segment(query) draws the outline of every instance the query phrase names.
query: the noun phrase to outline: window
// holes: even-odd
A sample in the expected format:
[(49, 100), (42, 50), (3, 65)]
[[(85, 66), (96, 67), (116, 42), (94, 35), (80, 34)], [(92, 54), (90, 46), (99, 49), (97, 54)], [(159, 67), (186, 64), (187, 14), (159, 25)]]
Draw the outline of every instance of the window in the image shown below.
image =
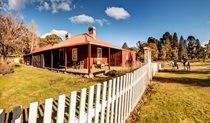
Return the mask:
[(97, 59), (101, 59), (102, 57), (102, 48), (97, 48)]
[(64, 60), (64, 48), (60, 48), (62, 49), (59, 49), (59, 60)]
[(78, 57), (77, 52), (77, 48), (73, 48), (72, 51), (72, 61), (77, 61), (77, 55)]

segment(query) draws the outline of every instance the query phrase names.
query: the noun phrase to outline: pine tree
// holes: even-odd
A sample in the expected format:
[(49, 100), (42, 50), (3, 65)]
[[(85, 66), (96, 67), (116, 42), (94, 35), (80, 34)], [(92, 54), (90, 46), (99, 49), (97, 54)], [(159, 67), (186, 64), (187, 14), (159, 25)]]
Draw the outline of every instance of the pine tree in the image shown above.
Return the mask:
[(172, 48), (173, 50), (176, 46), (177, 49), (178, 45), (178, 38), (176, 32), (173, 34), (173, 41)]
[(173, 34), (172, 46), (171, 44), (172, 50), (172, 57), (176, 59), (178, 59), (178, 38), (176, 32)]
[(188, 53), (188, 57), (191, 59), (194, 59), (196, 55), (196, 40), (194, 36), (188, 36), (188, 40), (187, 38), (188, 42), (188, 46), (187, 49)]
[(172, 45), (171, 47), (173, 40), (172, 42), (173, 38), (170, 34), (169, 32), (165, 32), (165, 33), (160, 40), (161, 40), (160, 43), (163, 44), (164, 44), (166, 55), (166, 59), (171, 59), (172, 57)]
[(122, 47), (122, 49), (130, 50), (129, 49), (129, 48), (126, 42), (125, 41)]
[(178, 59), (181, 60), (182, 58), (182, 57), (186, 56), (186, 49), (187, 51), (186, 46), (186, 42), (183, 37), (184, 36), (181, 36), (179, 41), (179, 45), (178, 50), (179, 48), (178, 55), (179, 56)]
[(203, 58), (204, 52), (203, 54), (204, 50), (204, 49), (201, 45), (199, 39), (197, 39), (196, 42), (196, 58), (200, 59)]

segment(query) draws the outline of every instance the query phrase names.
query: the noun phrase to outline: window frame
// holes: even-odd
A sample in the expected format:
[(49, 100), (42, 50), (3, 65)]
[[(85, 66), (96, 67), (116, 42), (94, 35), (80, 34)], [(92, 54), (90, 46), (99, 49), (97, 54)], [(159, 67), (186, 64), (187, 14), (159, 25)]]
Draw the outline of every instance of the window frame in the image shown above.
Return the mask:
[(78, 61), (78, 52), (77, 48), (72, 48), (72, 61)]
[[(102, 59), (102, 48), (99, 47), (97, 47), (97, 58), (98, 60)], [(101, 53), (99, 54), (99, 53)], [(100, 52), (99, 52), (100, 51)], [(101, 57), (100, 57), (101, 56)]]

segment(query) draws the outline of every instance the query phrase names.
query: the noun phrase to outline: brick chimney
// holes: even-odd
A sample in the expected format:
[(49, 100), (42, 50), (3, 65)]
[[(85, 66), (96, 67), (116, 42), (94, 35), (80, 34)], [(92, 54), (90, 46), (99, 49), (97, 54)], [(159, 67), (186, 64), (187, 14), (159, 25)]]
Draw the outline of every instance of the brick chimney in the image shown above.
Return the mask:
[(71, 34), (67, 33), (65, 36), (66, 40), (70, 38), (71, 38)]
[(92, 26), (88, 28), (89, 34), (93, 39), (96, 39), (96, 28), (93, 26)]

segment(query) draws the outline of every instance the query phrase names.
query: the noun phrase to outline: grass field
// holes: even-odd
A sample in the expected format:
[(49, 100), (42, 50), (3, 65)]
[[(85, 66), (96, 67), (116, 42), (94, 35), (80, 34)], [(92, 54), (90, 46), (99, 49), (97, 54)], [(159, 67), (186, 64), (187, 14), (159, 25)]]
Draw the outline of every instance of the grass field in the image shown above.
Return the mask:
[(129, 123), (137, 122), (140, 123), (210, 123), (210, 62), (202, 63), (195, 62), (191, 64), (191, 71), (184, 71), (181, 65), (179, 70), (172, 70), (171, 66), (166, 66), (158, 73), (156, 75), (149, 86), (149, 88), (143, 98), (139, 103), (136, 108), (132, 113), (132, 115), (129, 119)]
[(51, 71), (33, 67), (29, 66), (21, 65), (20, 66), (15, 68), (15, 73), (9, 75), (3, 76), (0, 77), (0, 109), (2, 108), (6, 108), (7, 113), (8, 112), (12, 110), (14, 106), (21, 105), (24, 107), (22, 108), (28, 108), (30, 103), (36, 101), (40, 102), (39, 103), (39, 104), (44, 103), (45, 99), (50, 98), (58, 99), (58, 95), (66, 94), (68, 97), (72, 91), (80, 91), (80, 89), (87, 87), (87, 89), (90, 85), (94, 85), (105, 80), (104, 78), (97, 78), (91, 79), (83, 78), (79, 76), (72, 75), (60, 73), (52, 72)]

